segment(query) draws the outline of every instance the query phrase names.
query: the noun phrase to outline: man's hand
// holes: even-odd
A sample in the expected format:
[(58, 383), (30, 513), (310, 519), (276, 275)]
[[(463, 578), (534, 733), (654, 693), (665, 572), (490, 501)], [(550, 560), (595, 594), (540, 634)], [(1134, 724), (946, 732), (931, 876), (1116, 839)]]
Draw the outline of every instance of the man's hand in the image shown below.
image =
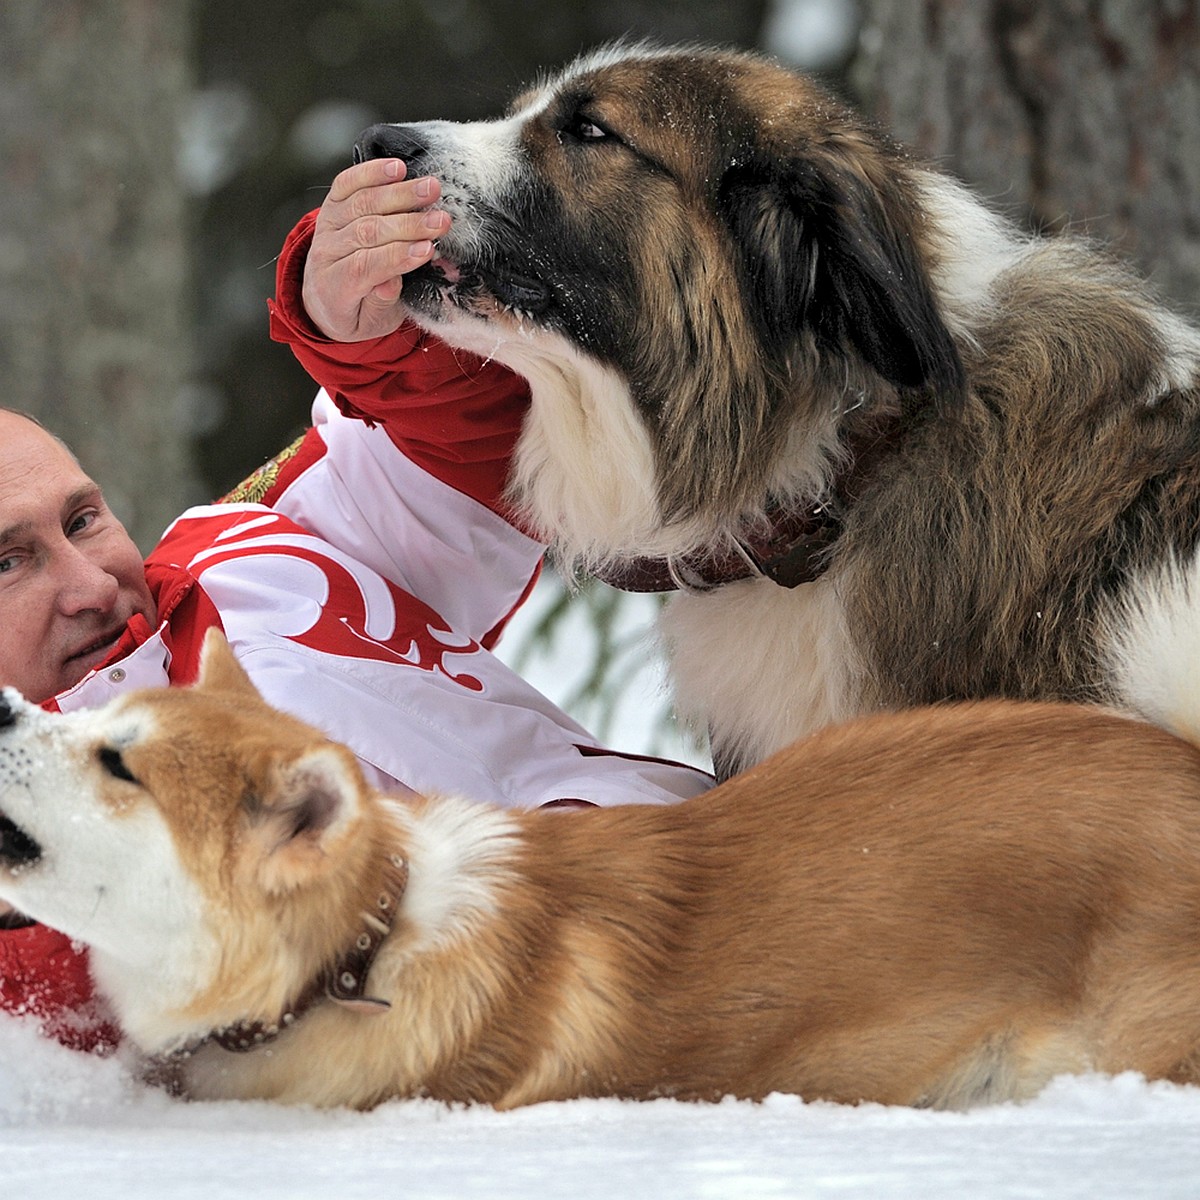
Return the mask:
[(400, 304), (403, 275), (435, 257), (434, 240), (447, 232), (452, 220), (446, 212), (430, 208), (440, 198), (440, 182), (428, 176), (408, 181), (404, 162), (397, 159), (374, 159), (352, 166), (336, 176), (317, 217), (304, 275), (302, 297), (308, 316), (326, 337), (341, 342), (360, 341), (392, 333), (404, 320)]

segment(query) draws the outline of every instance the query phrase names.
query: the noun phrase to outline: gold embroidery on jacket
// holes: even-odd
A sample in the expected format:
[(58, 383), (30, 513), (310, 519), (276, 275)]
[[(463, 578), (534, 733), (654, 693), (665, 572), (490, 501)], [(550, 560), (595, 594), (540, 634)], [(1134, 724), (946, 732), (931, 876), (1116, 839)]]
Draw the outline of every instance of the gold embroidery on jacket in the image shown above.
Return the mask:
[(298, 451), (304, 435), (301, 435), (271, 459), (258, 468), (217, 501), (217, 503), (260, 503), (277, 481), (283, 467)]

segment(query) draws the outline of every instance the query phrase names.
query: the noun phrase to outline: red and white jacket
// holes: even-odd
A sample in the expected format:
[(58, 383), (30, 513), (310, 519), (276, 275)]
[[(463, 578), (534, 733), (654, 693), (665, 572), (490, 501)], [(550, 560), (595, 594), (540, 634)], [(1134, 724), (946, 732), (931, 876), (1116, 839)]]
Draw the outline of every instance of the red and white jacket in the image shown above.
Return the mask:
[[(712, 778), (688, 766), (610, 752), (489, 652), (510, 615), (529, 591), (541, 566), (543, 547), (508, 519), (502, 493), (528, 395), (522, 382), (502, 368), (464, 355), (408, 324), (388, 337), (350, 345), (330, 343), (310, 323), (298, 298), (314, 213), (289, 236), (279, 263), (271, 326), (321, 385), (306, 437), (239, 492), (256, 499), (192, 508), (175, 521), (146, 561), (147, 578), (158, 604), (159, 628), (135, 619), (108, 661), (47, 705), (65, 711), (95, 706), (130, 688), (188, 683), (195, 677), (202, 634), (219, 625), (264, 697), (351, 746), (371, 781), (385, 790), (452, 793), (504, 806), (531, 807), (577, 798), (599, 805), (676, 802), (710, 787)], [(89, 994), (84, 964), (56, 933), (38, 928), (0, 934), (0, 1006), (60, 1017)], [(60, 1037), (90, 1045), (106, 1036), (58, 1019)]]

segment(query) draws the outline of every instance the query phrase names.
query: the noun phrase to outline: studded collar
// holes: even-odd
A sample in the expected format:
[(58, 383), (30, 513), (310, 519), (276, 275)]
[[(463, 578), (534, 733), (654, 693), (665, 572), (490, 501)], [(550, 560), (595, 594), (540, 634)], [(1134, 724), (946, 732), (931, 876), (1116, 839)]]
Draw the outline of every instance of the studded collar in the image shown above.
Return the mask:
[(387, 857), (382, 887), (372, 910), (360, 912), (361, 928), (353, 944), (310, 985), (275, 1021), (243, 1021), (214, 1030), (204, 1041), (212, 1041), (227, 1051), (242, 1052), (253, 1050), (270, 1042), (322, 999), (327, 999), (354, 1012), (373, 1014), (385, 1013), (390, 1007), (388, 1000), (366, 996), (366, 983), (376, 955), (393, 928), (408, 882), (408, 861), (398, 854)]

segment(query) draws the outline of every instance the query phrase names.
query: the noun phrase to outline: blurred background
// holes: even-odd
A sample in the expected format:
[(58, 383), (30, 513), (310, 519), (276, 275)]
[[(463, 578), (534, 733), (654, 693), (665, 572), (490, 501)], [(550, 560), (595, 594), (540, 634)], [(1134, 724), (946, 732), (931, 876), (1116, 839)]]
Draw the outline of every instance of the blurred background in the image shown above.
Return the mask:
[[(917, 149), (972, 184), (1023, 224), (1052, 233), (1070, 224), (1106, 241), (1136, 262), (1175, 305), (1194, 313), (1200, 304), (1200, 15), (1195, 0), (571, 0), (62, 0), (1, 0), (0, 19), (0, 354), (5, 404), (36, 413), (73, 445), (145, 550), (185, 505), (219, 495), (292, 438), (305, 422), (313, 387), (285, 350), (267, 338), (265, 301), (273, 289), (273, 259), (296, 218), (319, 203), (358, 131), (373, 121), (494, 116), (516, 89), (599, 42), (625, 36), (758, 47), (822, 78)], [(576, 659), (565, 693), (572, 707), (634, 678), (647, 662), (641, 630), (653, 612), (592, 589), (587, 596), (595, 649)], [(551, 641), (566, 599), (551, 588), (515, 653), (535, 674), (537, 653), (561, 676), (561, 660), (527, 648)], [(581, 714), (594, 725), (611, 719), (603, 708)]]

